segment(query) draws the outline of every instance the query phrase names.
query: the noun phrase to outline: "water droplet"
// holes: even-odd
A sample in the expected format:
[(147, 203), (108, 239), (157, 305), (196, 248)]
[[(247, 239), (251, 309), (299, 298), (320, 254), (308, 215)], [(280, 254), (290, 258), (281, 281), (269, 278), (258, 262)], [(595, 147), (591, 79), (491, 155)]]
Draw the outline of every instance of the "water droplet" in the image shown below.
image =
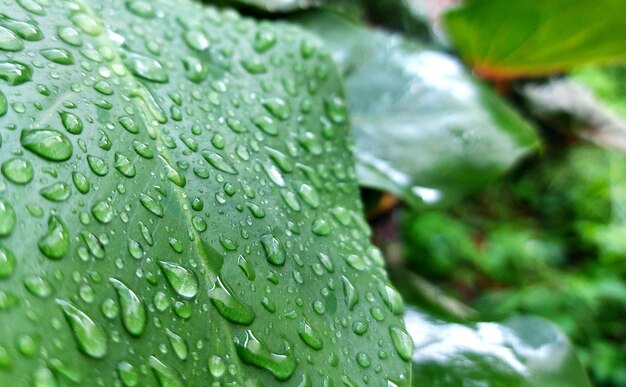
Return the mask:
[(126, 2), (126, 6), (129, 11), (134, 14), (143, 18), (148, 19), (152, 19), (157, 15), (153, 5), (150, 2), (141, 0), (130, 0)]
[(85, 13), (80, 12), (75, 14), (71, 16), (71, 20), (73, 24), (79, 28), (84, 32), (92, 36), (99, 36), (102, 32), (102, 28), (97, 20), (93, 17)]
[(146, 159), (152, 159), (154, 156), (153, 150), (150, 147), (150, 146), (144, 143), (138, 141), (134, 141), (133, 143), (133, 147), (136, 153), (142, 157)]
[(409, 334), (403, 329), (395, 326), (390, 326), (389, 331), (394, 347), (401, 358), (406, 361), (410, 361), (412, 357), (414, 346), (413, 341)]
[(164, 213), (163, 214), (163, 209), (160, 203), (149, 195), (141, 193), (139, 199), (142, 206), (155, 215), (162, 218)]
[(362, 335), (366, 333), (368, 329), (368, 325), (366, 321), (357, 320), (352, 324), (352, 328), (355, 334), (360, 335)]
[(278, 135), (279, 130), (274, 120), (268, 116), (264, 115), (262, 116), (256, 117), (253, 121), (256, 126), (264, 132), (269, 135), (274, 136)]
[(381, 284), (379, 287), (379, 292), (382, 299), (389, 309), (394, 315), (398, 315), (402, 314), (404, 307), (401, 295), (392, 287), (386, 284)]
[(139, 381), (139, 376), (137, 371), (133, 365), (126, 361), (121, 361), (117, 366), (117, 370), (119, 377), (124, 385), (128, 387), (133, 387), (137, 385)]
[(135, 53), (126, 53), (124, 60), (126, 64), (132, 73), (137, 76), (150, 81), (161, 83), (165, 83), (169, 81), (168, 71), (160, 62), (153, 58)]
[(195, 50), (199, 51), (203, 51), (209, 47), (209, 43), (208, 39), (205, 34), (201, 31), (196, 29), (192, 29), (185, 32), (183, 36), (184, 41), (186, 42), (189, 47)]
[(238, 258), (238, 264), (241, 269), (249, 280), (252, 281), (256, 278), (256, 274), (253, 267), (247, 259), (241, 255)]
[(15, 227), (16, 221), (16, 214), (13, 208), (8, 201), (0, 198), (0, 237), (5, 237), (12, 233)]
[(70, 237), (67, 228), (60, 218), (53, 215), (48, 219), (48, 229), (46, 234), (40, 239), (39, 238), (38, 246), (41, 252), (47, 257), (51, 259), (60, 259), (68, 252), (70, 245)]
[(178, 358), (185, 361), (188, 355), (188, 350), (187, 345), (184, 339), (169, 329), (166, 329), (166, 333), (173, 349)]
[(315, 188), (307, 184), (302, 184), (298, 190), (298, 193), (302, 200), (314, 209), (318, 207), (320, 203), (320, 199), (318, 194)]
[(341, 276), (341, 278), (343, 285), (344, 301), (349, 310), (353, 310), (355, 305), (359, 302), (359, 295), (358, 291), (350, 281), (345, 276)]
[(136, 170), (134, 165), (130, 159), (124, 155), (118, 152), (115, 153), (114, 166), (119, 172), (126, 177), (131, 178), (136, 175)]
[(197, 295), (199, 286), (196, 275), (191, 271), (181, 266), (171, 262), (163, 261), (158, 261), (159, 265), (163, 272), (168, 282), (177, 294), (184, 298), (191, 299)]
[(23, 282), (26, 289), (32, 294), (39, 297), (44, 298), (50, 296), (52, 293), (52, 288), (50, 284), (44, 277), (35, 275), (31, 275), (24, 278)]
[(9, 29), (18, 35), (23, 39), (29, 41), (38, 41), (43, 38), (43, 34), (37, 25), (30, 22), (22, 21), (10, 18), (4, 14), (0, 14), (0, 25)]
[(90, 253), (96, 258), (101, 259), (105, 258), (106, 254), (104, 247), (100, 241), (96, 236), (89, 232), (84, 231), (80, 233), (81, 237), (85, 243)]
[(370, 366), (371, 362), (369, 356), (363, 352), (359, 352), (356, 357), (357, 365), (358, 363), (360, 367), (367, 368)]
[(73, 55), (68, 51), (64, 49), (58, 48), (50, 48), (48, 49), (44, 49), (39, 52), (44, 56), (44, 57), (52, 62), (63, 65), (70, 65), (74, 63)]
[(253, 334), (252, 330), (246, 330), (243, 337), (236, 337), (234, 341), (237, 352), (242, 361), (260, 368), (267, 370), (273, 374), (276, 379), (283, 381), (289, 379), (294, 372), (296, 367), (296, 362), (289, 344), (285, 342), (285, 353), (283, 354), (273, 352)]
[(262, 100), (262, 103), (268, 112), (278, 119), (283, 121), (288, 119), (291, 115), (291, 109), (288, 103), (284, 99), (277, 97), (272, 97), (274, 98), (269, 98)]
[(0, 117), (4, 116), (7, 113), (8, 109), (8, 101), (4, 93), (3, 94), (1, 90), (0, 93)]
[(256, 33), (253, 46), (256, 52), (263, 53), (268, 50), (274, 46), (277, 40), (276, 36), (273, 32), (266, 29), (257, 31)]
[(43, 367), (36, 370), (33, 377), (33, 387), (57, 387), (57, 383), (52, 372), (49, 368)]
[(237, 170), (225, 159), (220, 155), (216, 153), (208, 151), (200, 152), (205, 159), (205, 160), (215, 168), (223, 172), (230, 174), (238, 174)]
[(222, 280), (218, 275), (215, 282), (215, 286), (209, 292), (209, 296), (213, 304), (221, 315), (226, 319), (234, 323), (242, 325), (251, 325), (256, 316), (253, 310), (236, 297), (233, 291)]
[(346, 260), (349, 265), (356, 270), (361, 271), (366, 269), (367, 265), (365, 259), (360, 255), (351, 254), (346, 257)]
[(58, 114), (60, 114), (63, 126), (70, 133), (76, 135), (82, 133), (83, 127), (83, 123), (81, 119), (76, 115), (70, 112), (62, 111)]
[(70, 45), (77, 47), (81, 46), (83, 42), (82, 37), (79, 31), (73, 27), (66, 26), (58, 27), (57, 33), (60, 39), (64, 42)]
[(281, 171), (285, 173), (289, 173), (293, 171), (293, 166), (289, 156), (281, 152), (276, 149), (266, 146), (265, 148), (271, 158)]
[(78, 191), (82, 193), (83, 194), (85, 194), (89, 191), (90, 187), (89, 180), (86, 176), (79, 172), (73, 172), (72, 175), (72, 179), (74, 184)]
[(0, 246), (0, 278), (6, 278), (12, 275), (15, 269), (16, 265), (16, 260), (14, 255), (12, 251), (6, 248), (7, 247)]
[(179, 187), (183, 188), (186, 184), (186, 180), (185, 176), (172, 165), (170, 161), (169, 161), (163, 156), (159, 154), (159, 158), (163, 163), (167, 172), (167, 176), (170, 181)]
[(103, 224), (107, 224), (111, 222), (114, 217), (114, 213), (113, 209), (111, 205), (108, 201), (101, 201), (93, 206), (91, 210), (92, 214), (99, 222)]
[(72, 156), (73, 150), (72, 145), (68, 138), (59, 131), (51, 129), (38, 129), (30, 130), (26, 129), (21, 132), (20, 141), (21, 145), (28, 150), (45, 159), (53, 161), (63, 161), (67, 160)]
[(68, 184), (64, 183), (55, 183), (51, 185), (46, 187), (45, 187), (40, 190), (40, 194), (46, 199), (55, 202), (60, 202), (68, 199), (71, 194), (71, 190)]
[(42, 5), (33, 0), (17, 0), (17, 3), (25, 10), (33, 13), (37, 15), (45, 15), (45, 11)]
[(217, 355), (213, 355), (209, 358), (208, 362), (208, 366), (211, 373), (215, 378), (219, 378), (225, 373), (226, 369), (226, 365), (224, 361), (220, 356)]
[(331, 231), (331, 224), (327, 221), (323, 219), (317, 219), (313, 224), (311, 228), (312, 231), (315, 235), (322, 236), (328, 235)]
[(242, 66), (248, 73), (253, 74), (259, 74), (264, 73), (268, 70), (265, 64), (261, 59), (257, 58), (253, 58), (251, 59), (245, 59), (240, 62)]
[(298, 326), (298, 333), (300, 337), (308, 346), (317, 351), (321, 350), (323, 346), (323, 342), (321, 336), (306, 320), (302, 320)]
[(348, 113), (346, 105), (344, 99), (335, 96), (324, 101), (324, 106), (327, 114), (331, 121), (337, 124), (342, 124), (346, 122), (348, 117)]
[(31, 163), (27, 160), (20, 158), (12, 158), (5, 161), (0, 168), (3, 175), (10, 181), (16, 184), (23, 185), (29, 183), (33, 178), (34, 172)]
[(7, 28), (0, 26), (0, 50), (9, 51), (19, 51), (24, 48), (24, 44), (21, 38), (14, 32)]
[(274, 265), (280, 266), (285, 264), (286, 259), (286, 255), (284, 247), (280, 241), (275, 237), (271, 234), (264, 234), (260, 239), (261, 244), (265, 253), (267, 261)]
[(68, 302), (63, 300), (56, 300), (57, 304), (61, 307), (65, 315), (67, 321), (71, 328), (79, 348), (83, 352), (91, 357), (99, 359), (105, 357), (107, 350), (107, 346), (106, 335), (103, 329), (98, 325), (86, 314)]
[(182, 380), (180, 376), (174, 369), (167, 365), (157, 358), (151, 355), (148, 361), (150, 366), (153, 370), (156, 377), (161, 387), (184, 387), (185, 385)]
[(109, 173), (108, 172), (108, 166), (105, 160), (96, 156), (88, 155), (87, 157), (87, 161), (90, 169), (91, 169), (93, 173), (99, 176), (104, 176)]
[(121, 315), (123, 324), (127, 331), (133, 336), (140, 336), (145, 330), (147, 323), (147, 317), (145, 308), (139, 297), (129, 288), (122, 282), (114, 278), (108, 278), (116, 290), (121, 308)]

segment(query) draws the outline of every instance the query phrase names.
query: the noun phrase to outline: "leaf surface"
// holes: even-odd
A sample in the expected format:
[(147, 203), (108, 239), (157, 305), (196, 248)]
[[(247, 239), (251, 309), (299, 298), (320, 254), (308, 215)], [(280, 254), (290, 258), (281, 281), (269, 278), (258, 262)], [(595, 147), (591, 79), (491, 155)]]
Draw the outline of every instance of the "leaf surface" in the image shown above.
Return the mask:
[(402, 300), (387, 281), (380, 252), (370, 244), (359, 201), (345, 107), (337, 71), (317, 40), (293, 27), (256, 22), (233, 13), (184, 1), (18, 1), (5, 2), (0, 13), (0, 120), (2, 143), (0, 164), (0, 385), (210, 385), (214, 382), (252, 385), (345, 383), (406, 384), (409, 374), (402, 318)]

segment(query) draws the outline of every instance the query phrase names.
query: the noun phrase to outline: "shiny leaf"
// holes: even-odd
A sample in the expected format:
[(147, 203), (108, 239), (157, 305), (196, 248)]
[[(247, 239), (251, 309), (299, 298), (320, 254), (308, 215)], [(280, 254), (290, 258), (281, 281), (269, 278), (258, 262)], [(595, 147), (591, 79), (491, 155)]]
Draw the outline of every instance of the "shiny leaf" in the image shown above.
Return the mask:
[(393, 192), (410, 203), (418, 204), (421, 200), (430, 204), (453, 201), (482, 186), (506, 170), (523, 156), (538, 146), (538, 139), (532, 127), (487, 87), (473, 79), (458, 61), (449, 55), (410, 42), (398, 36), (375, 30), (369, 30), (350, 23), (333, 14), (317, 12), (295, 19), (300, 23), (323, 38), (331, 49), (346, 78), (346, 88), (356, 143), (359, 181), (363, 185)]
[(626, 25), (623, 21), (626, 14), (626, 3), (622, 0), (544, 0), (540, 1), (530, 0), (505, 1), (497, 0), (474, 0), (448, 12), (445, 17), (445, 25), (450, 36), (461, 55), (480, 75), (489, 78), (510, 78), (542, 75), (571, 69), (586, 64), (604, 64), (626, 60)]

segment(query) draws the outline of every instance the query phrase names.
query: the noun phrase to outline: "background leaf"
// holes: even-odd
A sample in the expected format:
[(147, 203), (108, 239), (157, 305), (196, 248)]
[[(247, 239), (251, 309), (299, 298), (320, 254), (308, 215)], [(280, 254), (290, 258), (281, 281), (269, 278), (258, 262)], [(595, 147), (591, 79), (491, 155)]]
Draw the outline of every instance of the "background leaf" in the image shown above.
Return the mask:
[(467, 385), (512, 386), (590, 386), (583, 369), (574, 354), (566, 338), (549, 321), (535, 317), (516, 317), (510, 318), (501, 323), (483, 322), (472, 324), (451, 323), (430, 317), (413, 308), (407, 308), (405, 315), (407, 328), (415, 343), (415, 350), (413, 358), (414, 386), (428, 385), (437, 387)]
[(85, 384), (182, 386), (218, 383), (274, 385), (282, 381), (301, 385), (381, 383), (407, 384), (411, 346), (402, 325), (402, 299), (386, 280), (381, 253), (368, 242), (369, 230), (362, 217), (341, 82), (331, 59), (314, 38), (293, 27), (254, 22), (235, 13), (188, 2), (130, 0), (69, 2), (5, 1), (0, 18), (4, 49), (0, 53), (0, 92), (2, 151), (0, 155), (0, 385), (28, 386)]
[(510, 108), (488, 88), (474, 79), (457, 60), (447, 54), (435, 51), (382, 31), (369, 30), (350, 23), (332, 13), (314, 12), (297, 18), (296, 21), (322, 37), (330, 48), (344, 75), (356, 146), (359, 181), (363, 185), (393, 192), (408, 202), (417, 205), (423, 200), (431, 204), (438, 202), (451, 202), (480, 187), (502, 173), (528, 152), (538, 147), (538, 140), (532, 127)]
[(532, 0), (504, 1), (495, 0), (474, 0), (448, 12), (444, 18), (448, 33), (463, 58), (482, 76), (490, 78), (509, 78), (542, 75), (567, 70), (590, 63), (603, 64), (626, 60), (626, 26), (623, 22), (626, 12), (626, 3), (622, 0), (544, 0), (539, 2)]

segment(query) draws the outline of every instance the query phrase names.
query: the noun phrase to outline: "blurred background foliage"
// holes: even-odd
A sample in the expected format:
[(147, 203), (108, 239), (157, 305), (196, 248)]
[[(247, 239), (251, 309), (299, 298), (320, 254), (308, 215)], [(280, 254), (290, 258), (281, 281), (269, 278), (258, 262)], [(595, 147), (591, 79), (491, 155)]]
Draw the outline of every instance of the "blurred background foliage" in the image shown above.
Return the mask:
[(284, 20), (301, 25), (325, 41), (344, 77), (355, 141), (355, 159), (375, 242), (384, 249), (391, 277), (407, 302), (405, 321), (417, 347), (413, 357), (415, 386), (626, 386), (626, 38), (626, 0), (244, 0), (220, 0), (256, 17)]

